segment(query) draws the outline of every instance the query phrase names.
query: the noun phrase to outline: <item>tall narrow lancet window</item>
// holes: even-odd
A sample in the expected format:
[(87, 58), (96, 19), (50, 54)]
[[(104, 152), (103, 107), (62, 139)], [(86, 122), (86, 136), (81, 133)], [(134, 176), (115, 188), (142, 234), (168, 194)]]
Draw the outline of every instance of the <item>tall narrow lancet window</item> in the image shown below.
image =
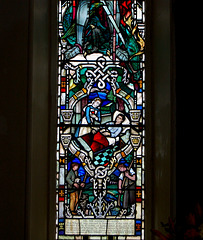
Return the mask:
[(109, 235), (114, 239), (123, 240), (144, 239), (145, 216), (144, 211), (145, 127), (145, 1), (138, 0), (58, 0), (58, 107), (57, 130), (57, 146), (56, 163), (57, 167), (56, 184), (56, 239), (107, 239)]

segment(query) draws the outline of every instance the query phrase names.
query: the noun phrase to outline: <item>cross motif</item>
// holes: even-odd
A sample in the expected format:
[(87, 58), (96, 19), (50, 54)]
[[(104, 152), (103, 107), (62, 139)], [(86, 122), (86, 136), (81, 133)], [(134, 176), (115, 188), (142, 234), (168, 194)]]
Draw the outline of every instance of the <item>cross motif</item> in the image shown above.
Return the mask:
[(142, 230), (141, 229), (141, 224), (140, 223), (136, 223), (136, 231)]
[(142, 195), (140, 190), (136, 190), (136, 197), (138, 198), (142, 197), (140, 196)]
[(60, 190), (59, 194), (62, 198), (64, 195), (64, 191), (62, 190)]

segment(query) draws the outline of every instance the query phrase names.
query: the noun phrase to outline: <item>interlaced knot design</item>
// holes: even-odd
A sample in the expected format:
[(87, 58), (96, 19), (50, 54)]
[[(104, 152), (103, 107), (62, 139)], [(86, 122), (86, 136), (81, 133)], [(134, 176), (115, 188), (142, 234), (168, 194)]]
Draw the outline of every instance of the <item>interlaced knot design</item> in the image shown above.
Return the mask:
[(98, 81), (98, 88), (100, 89), (104, 89), (105, 87), (105, 81), (111, 82), (115, 82), (118, 75), (117, 71), (110, 71), (106, 69), (106, 59), (102, 57), (101, 57), (97, 59), (97, 66), (95, 70), (90, 70), (90, 69), (86, 71), (86, 73), (87, 81), (91, 83), (91, 86), (94, 82)]
[(95, 178), (105, 178), (109, 169), (108, 165), (107, 167), (102, 166), (98, 166), (95, 171)]

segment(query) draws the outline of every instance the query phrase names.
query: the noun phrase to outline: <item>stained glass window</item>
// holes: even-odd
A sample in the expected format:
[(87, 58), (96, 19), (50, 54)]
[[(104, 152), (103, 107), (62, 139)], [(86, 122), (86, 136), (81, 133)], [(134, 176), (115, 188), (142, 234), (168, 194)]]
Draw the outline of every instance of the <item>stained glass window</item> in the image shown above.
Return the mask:
[(116, 239), (123, 240), (144, 239), (144, 180), (145, 158), (145, 51), (145, 0), (59, 0), (58, 7), (58, 103), (56, 164), (57, 168), (56, 183), (56, 239), (84, 239), (84, 235), (91, 239), (107, 239), (107, 236), (112, 236)]

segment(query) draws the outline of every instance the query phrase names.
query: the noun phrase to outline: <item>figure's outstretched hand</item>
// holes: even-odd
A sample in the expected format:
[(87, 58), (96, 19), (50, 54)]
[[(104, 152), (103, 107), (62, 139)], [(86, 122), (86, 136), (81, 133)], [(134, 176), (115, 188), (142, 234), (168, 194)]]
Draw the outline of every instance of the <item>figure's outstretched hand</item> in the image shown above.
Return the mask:
[(81, 183), (80, 185), (83, 189), (85, 187), (85, 183)]
[(93, 119), (98, 120), (98, 117), (94, 114), (89, 115), (92, 117), (90, 118), (95, 118)]
[(130, 176), (128, 171), (125, 171), (125, 176), (129, 178)]
[(79, 184), (75, 183), (74, 182), (74, 187), (79, 188)]
[(101, 132), (103, 136), (108, 137), (112, 136), (111, 135), (111, 133), (107, 130)]
[(96, 134), (97, 131), (94, 129), (92, 129), (92, 134)]

